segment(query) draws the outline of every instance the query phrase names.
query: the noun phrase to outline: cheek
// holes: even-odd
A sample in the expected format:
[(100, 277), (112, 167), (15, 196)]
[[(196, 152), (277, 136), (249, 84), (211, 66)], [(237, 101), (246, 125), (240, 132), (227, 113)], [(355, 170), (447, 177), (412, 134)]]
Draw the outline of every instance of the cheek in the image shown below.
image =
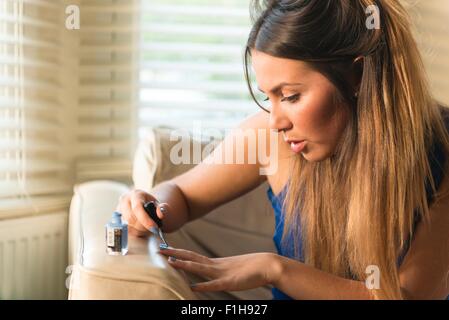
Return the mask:
[(301, 135), (312, 142), (321, 143), (328, 143), (336, 137), (341, 129), (343, 119), (341, 116), (342, 107), (336, 105), (331, 92), (325, 94), (321, 93), (307, 95), (299, 104), (293, 116), (295, 120), (294, 124)]

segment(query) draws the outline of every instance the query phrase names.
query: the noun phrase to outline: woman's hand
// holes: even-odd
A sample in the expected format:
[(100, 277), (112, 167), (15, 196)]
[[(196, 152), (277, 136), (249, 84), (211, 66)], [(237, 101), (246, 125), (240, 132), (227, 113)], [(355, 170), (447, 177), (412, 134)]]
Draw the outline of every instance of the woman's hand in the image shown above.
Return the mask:
[(151, 233), (150, 230), (151, 227), (156, 227), (157, 225), (149, 216), (146, 212), (143, 206), (145, 202), (154, 201), (157, 205), (157, 216), (162, 220), (168, 209), (168, 203), (161, 203), (152, 195), (144, 191), (136, 189), (123, 194), (120, 198), (116, 210), (123, 214), (123, 219), (128, 222), (129, 232), (130, 234), (138, 236), (147, 236)]
[(280, 264), (276, 254), (268, 253), (258, 253), (241, 255), (222, 258), (209, 258), (188, 250), (176, 249), (171, 247), (165, 248), (162, 244), (159, 252), (164, 255), (170, 257), (168, 260), (172, 267), (179, 269), (208, 278), (210, 281), (199, 283), (192, 285), (192, 291), (238, 291), (251, 289), (274, 283), (280, 274)]

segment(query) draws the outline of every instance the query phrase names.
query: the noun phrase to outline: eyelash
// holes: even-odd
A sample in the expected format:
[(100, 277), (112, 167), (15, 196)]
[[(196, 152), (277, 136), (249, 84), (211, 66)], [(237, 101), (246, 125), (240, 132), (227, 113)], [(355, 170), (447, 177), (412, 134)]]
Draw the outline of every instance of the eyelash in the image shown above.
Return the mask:
[[(294, 95), (287, 97), (283, 97), (281, 100), (281, 102), (287, 101), (291, 103), (294, 103), (299, 99), (300, 95), (301, 94), (294, 94)], [(269, 99), (267, 96), (265, 100), (264, 98), (264, 101), (268, 101)]]

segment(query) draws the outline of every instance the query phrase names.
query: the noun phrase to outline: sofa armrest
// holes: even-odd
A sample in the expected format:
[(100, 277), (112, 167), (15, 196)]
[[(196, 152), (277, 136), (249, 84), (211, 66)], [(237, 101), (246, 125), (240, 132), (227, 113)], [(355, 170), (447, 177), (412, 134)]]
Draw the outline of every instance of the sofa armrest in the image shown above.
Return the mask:
[(126, 256), (109, 256), (105, 250), (105, 234), (104, 225), (110, 218), (116, 206), (120, 195), (129, 190), (128, 186), (120, 183), (109, 181), (91, 181), (76, 186), (70, 209), (69, 250), (69, 261), (72, 266), (70, 280), (69, 299), (196, 299), (196, 295), (191, 291), (185, 274), (178, 271), (169, 266), (165, 257), (157, 253), (159, 245), (159, 239), (155, 236), (144, 238), (129, 236), (129, 250)]

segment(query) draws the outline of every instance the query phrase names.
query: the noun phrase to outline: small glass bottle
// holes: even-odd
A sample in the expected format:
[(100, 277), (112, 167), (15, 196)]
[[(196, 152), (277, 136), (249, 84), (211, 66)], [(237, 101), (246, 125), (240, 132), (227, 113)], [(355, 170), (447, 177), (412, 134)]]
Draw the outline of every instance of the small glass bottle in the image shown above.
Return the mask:
[(122, 221), (121, 213), (115, 211), (112, 215), (112, 219), (105, 225), (106, 237), (106, 252), (111, 255), (125, 255), (128, 251), (128, 226), (126, 222)]

